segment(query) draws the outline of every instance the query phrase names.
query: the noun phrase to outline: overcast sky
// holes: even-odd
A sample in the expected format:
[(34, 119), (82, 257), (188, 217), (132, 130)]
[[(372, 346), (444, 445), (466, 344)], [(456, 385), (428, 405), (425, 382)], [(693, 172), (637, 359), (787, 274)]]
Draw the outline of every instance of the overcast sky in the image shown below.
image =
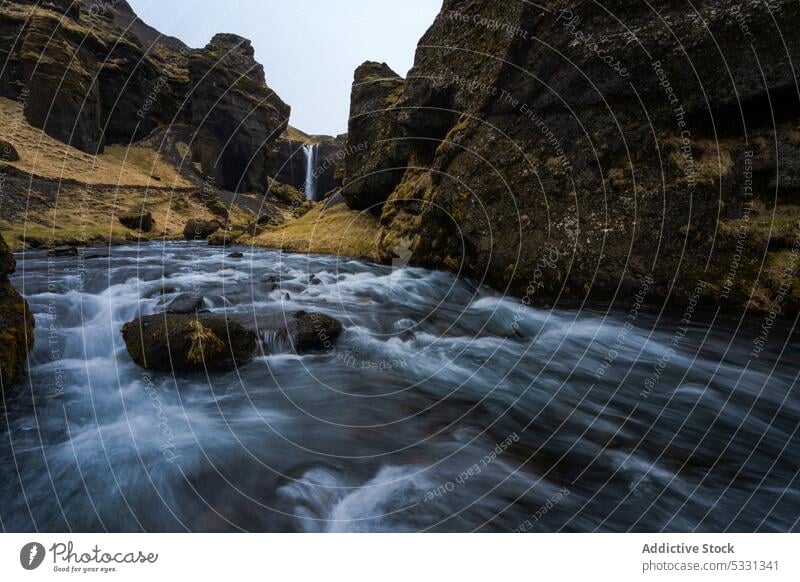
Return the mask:
[(403, 77), (413, 63), (416, 45), (441, 8), (442, 0), (184, 0), (128, 0), (142, 20), (164, 33), (177, 37), (192, 47), (202, 47), (216, 32), (231, 32), (252, 39), (258, 61), (264, 65), (268, 84), (292, 107), (291, 124), (303, 131), (314, 134), (338, 134), (347, 130), (350, 89), (355, 68), (366, 60), (385, 61)]

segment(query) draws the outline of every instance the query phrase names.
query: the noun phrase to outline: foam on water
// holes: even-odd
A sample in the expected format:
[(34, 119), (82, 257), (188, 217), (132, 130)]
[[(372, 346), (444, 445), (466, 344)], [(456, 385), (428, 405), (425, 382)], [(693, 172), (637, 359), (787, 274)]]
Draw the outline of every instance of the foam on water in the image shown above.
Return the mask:
[[(797, 530), (800, 501), (796, 477), (800, 466), (797, 426), (796, 362), (765, 349), (763, 357), (746, 365), (753, 336), (718, 326), (710, 331), (698, 324), (675, 346), (676, 322), (639, 320), (610, 355), (628, 311), (606, 313), (537, 309), (445, 273), (413, 268), (394, 269), (352, 260), (244, 249), (245, 259), (227, 259), (231, 250), (184, 243), (112, 247), (110, 260), (49, 259), (42, 253), (20, 257), (14, 283), (26, 294), (36, 318), (36, 346), (30, 357), (30, 376), (14, 388), (0, 440), (0, 522), (6, 530), (291, 531), (509, 531), (537, 515), (533, 528), (540, 531), (709, 530)], [(331, 351), (299, 356), (281, 333), (259, 328), (260, 348), (252, 362), (229, 374), (172, 376), (138, 369), (129, 358), (120, 334), (121, 325), (137, 316), (157, 313), (182, 292), (201, 295), (209, 312), (231, 315), (251, 326), (300, 310), (324, 312), (341, 320), (346, 331)], [(674, 348), (649, 391), (643, 389), (669, 349)], [(788, 338), (776, 328), (773, 339), (779, 344)]]

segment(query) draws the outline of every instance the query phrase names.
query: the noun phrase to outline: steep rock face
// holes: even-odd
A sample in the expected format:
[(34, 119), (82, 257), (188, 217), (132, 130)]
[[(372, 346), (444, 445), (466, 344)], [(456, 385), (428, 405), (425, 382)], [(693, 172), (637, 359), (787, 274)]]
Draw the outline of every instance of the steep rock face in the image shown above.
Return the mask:
[(304, 142), (289, 137), (284, 135), (273, 143), (272, 151), (269, 157), (270, 163), (269, 172), (272, 177), (280, 183), (289, 185), (297, 189), (303, 189), (306, 175), (306, 163), (303, 148)]
[(190, 127), (193, 157), (218, 187), (262, 191), (266, 185), (267, 153), (285, 126), (290, 110), (265, 84), (263, 70), (254, 60), (250, 42), (232, 35), (218, 35), (203, 49), (190, 49), (175, 38), (165, 37), (139, 20), (124, 0), (84, 0), (83, 6), (67, 1), (38, 3), (19, 0), (2, 3), (0, 16), (0, 95), (22, 103), (27, 121), (53, 137), (91, 154), (102, 152), (106, 143), (132, 143), (166, 127)]
[(304, 140), (294, 139), (284, 134), (273, 146), (273, 150), (269, 157), (270, 161), (269, 173), (276, 180), (282, 183), (287, 184), (299, 190), (303, 190), (305, 186), (307, 162), (304, 150), (305, 143), (316, 143), (319, 147), (314, 172), (317, 178), (317, 193), (320, 198), (340, 185), (338, 175), (344, 159), (343, 147), (346, 141), (346, 134), (335, 137), (325, 136), (307, 136)]
[(16, 379), (24, 368), (27, 354), (32, 347), (34, 338), (33, 331), (34, 321), (26, 301), (19, 294), (9, 282), (8, 275), (12, 274), (16, 267), (15, 260), (0, 234), (0, 347), (0, 389), (6, 390), (11, 383)]
[(251, 42), (235, 35), (217, 34), (203, 50), (194, 52), (189, 59), (189, 72), (192, 86), (191, 105), (192, 126), (197, 130), (192, 146), (195, 159), (201, 163), (204, 173), (213, 177), (226, 189), (236, 191), (264, 190), (268, 176), (268, 155), (271, 142), (277, 140), (287, 127), (290, 108), (267, 87), (262, 66), (256, 62)]
[[(764, 5), (711, 1), (689, 4), (675, 0), (651, 7), (647, 3), (559, 1), (542, 6), (524, 2), (446, 0), (440, 15), (422, 40), (396, 110), (401, 110), (393, 124), (351, 129), (349, 145), (366, 138), (402, 140), (408, 149), (399, 156), (409, 168), (397, 186), (369, 189), (384, 205), (379, 246), (386, 260), (400, 247), (410, 250), (415, 264), (449, 268), (535, 300), (603, 298), (647, 287), (650, 294), (691, 297), (702, 280), (704, 293), (734, 304), (768, 307), (779, 292), (784, 303), (797, 307), (798, 199), (798, 94), (790, 64), (800, 57), (800, 7), (789, 0)], [(348, 157), (348, 177), (403, 165), (395, 154), (373, 149), (364, 158)], [(353, 110), (371, 107), (354, 86)], [(346, 198), (352, 208), (363, 208), (365, 202), (351, 192)]]
[(350, 207), (359, 210), (368, 210), (378, 215), (385, 201), (403, 177), (408, 156), (407, 144), (398, 128), (399, 118), (403, 110), (397, 107), (403, 94), (404, 81), (384, 63), (366, 62), (356, 70), (353, 81), (350, 115), (348, 126), (348, 146), (343, 165), (342, 194)]
[(340, 176), (346, 156), (344, 149), (346, 139), (346, 134), (335, 137), (330, 137), (326, 136), (319, 139), (319, 147), (317, 163), (315, 170), (317, 177), (317, 189), (320, 199), (324, 197), (333, 190), (341, 185)]

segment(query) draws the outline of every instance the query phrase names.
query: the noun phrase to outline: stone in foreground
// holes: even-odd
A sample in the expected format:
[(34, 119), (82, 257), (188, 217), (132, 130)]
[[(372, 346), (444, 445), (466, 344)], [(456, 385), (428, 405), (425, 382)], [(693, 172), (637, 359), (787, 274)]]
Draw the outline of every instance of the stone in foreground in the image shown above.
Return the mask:
[(239, 324), (220, 316), (210, 315), (178, 315), (160, 314), (140, 318), (124, 325), (122, 331), (127, 350), (136, 364), (148, 370), (184, 372), (226, 371), (249, 362), (256, 347), (256, 335)]

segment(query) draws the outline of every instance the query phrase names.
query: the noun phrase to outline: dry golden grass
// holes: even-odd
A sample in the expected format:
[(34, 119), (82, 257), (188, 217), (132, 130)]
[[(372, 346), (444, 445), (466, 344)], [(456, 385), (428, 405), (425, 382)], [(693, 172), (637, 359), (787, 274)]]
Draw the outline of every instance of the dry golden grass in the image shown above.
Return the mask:
[(5, 98), (0, 98), (0, 138), (9, 142), (16, 148), (21, 160), (8, 164), (23, 171), (42, 178), (76, 180), (90, 185), (109, 184), (124, 186), (147, 186), (155, 188), (178, 188), (191, 187), (192, 183), (179, 174), (177, 169), (166, 161), (153, 149), (142, 145), (120, 146), (108, 146), (103, 154), (94, 156), (76, 149), (50, 137), (40, 130), (29, 125), (25, 119), (19, 103)]
[(250, 243), (255, 245), (295, 252), (336, 255), (340, 256), (377, 258), (375, 241), (379, 228), (378, 220), (368, 213), (352, 211), (342, 202), (324, 211), (321, 203), (300, 218), (284, 226), (274, 228), (252, 239)]
[[(64, 244), (78, 245), (114, 243), (165, 239), (170, 240), (183, 239), (183, 230), (188, 220), (194, 218), (209, 220), (216, 218), (198, 199), (184, 192), (172, 192), (164, 190), (151, 190), (146, 193), (140, 190), (114, 190), (95, 193), (70, 191), (60, 196), (57, 207), (39, 211), (25, 219), (12, 222), (0, 219), (0, 227), (9, 246), (14, 250), (32, 246), (56, 246)], [(151, 212), (155, 225), (152, 232), (144, 233), (123, 226), (118, 219), (123, 214), (143, 212)], [(252, 222), (254, 215), (241, 207), (234, 207), (229, 215), (232, 224), (246, 224)]]

